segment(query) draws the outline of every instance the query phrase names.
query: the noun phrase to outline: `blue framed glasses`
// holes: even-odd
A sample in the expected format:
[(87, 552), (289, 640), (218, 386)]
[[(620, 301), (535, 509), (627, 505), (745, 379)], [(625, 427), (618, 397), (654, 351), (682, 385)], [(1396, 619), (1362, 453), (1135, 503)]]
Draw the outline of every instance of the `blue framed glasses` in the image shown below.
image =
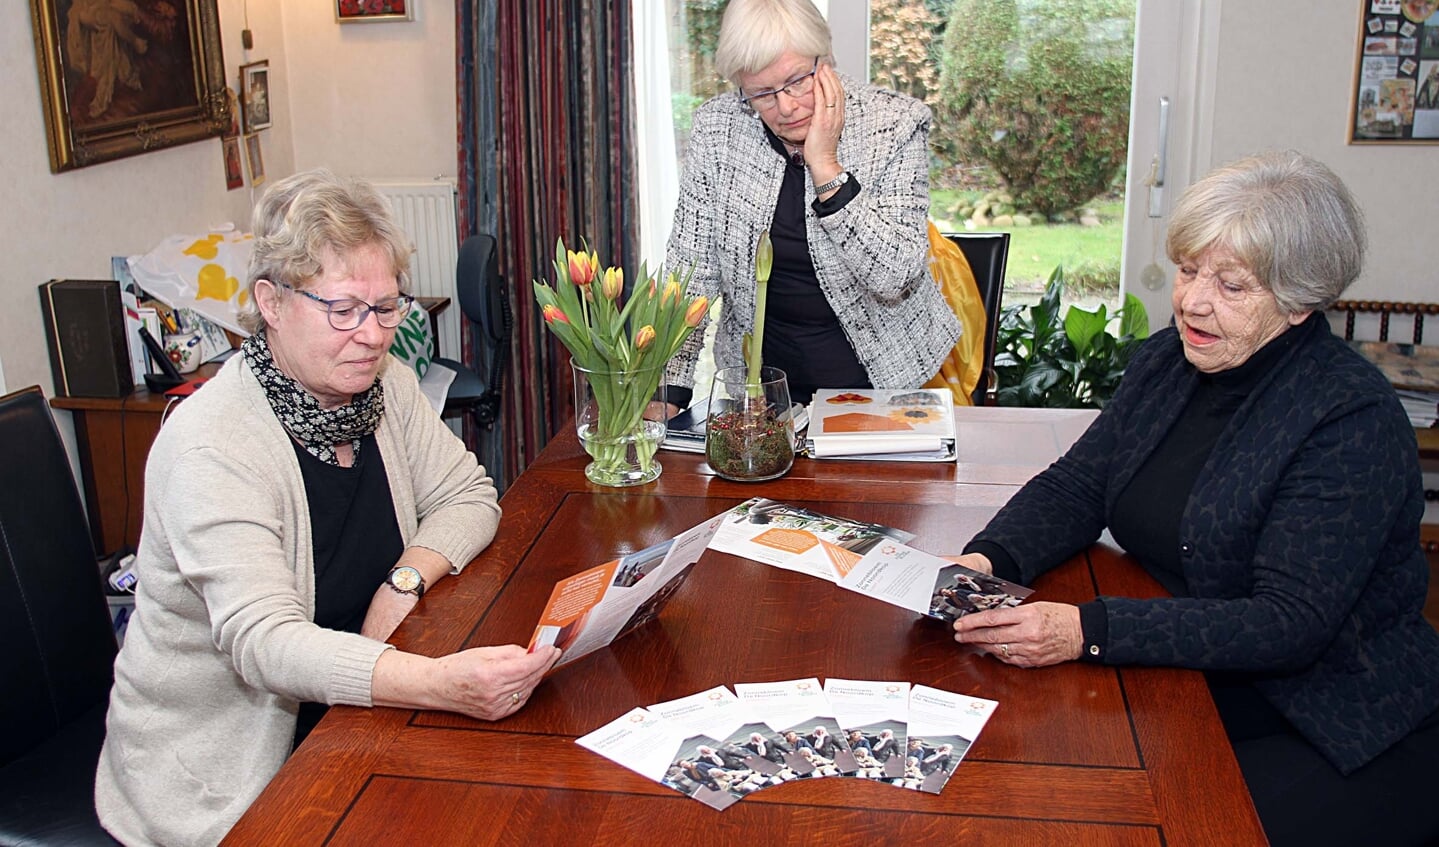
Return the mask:
[(798, 98), (810, 93), (814, 87), (819, 58), (816, 57), (811, 70), (790, 80), (778, 88), (765, 90), (748, 95), (741, 93), (740, 102), (742, 106), (752, 113), (772, 108), (776, 105), (779, 93), (783, 92), (793, 98)]
[(336, 299), (327, 299), (280, 281), (279, 286), (304, 296), (325, 307), (330, 325), (336, 330), (343, 331), (354, 330), (361, 326), (369, 315), (373, 313), (380, 327), (388, 329), (397, 327), (404, 319), (414, 301), (413, 296), (403, 294), (373, 305), (361, 300), (348, 298)]

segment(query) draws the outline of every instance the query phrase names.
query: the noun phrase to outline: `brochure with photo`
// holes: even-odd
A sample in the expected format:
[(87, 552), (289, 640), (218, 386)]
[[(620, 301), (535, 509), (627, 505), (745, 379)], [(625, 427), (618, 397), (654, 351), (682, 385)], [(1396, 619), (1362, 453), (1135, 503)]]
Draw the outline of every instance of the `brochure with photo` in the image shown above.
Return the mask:
[(740, 683), (735, 685), (735, 691), (740, 700), (748, 704), (751, 719), (761, 721), (778, 735), (782, 755), (795, 771), (814, 777), (854, 774), (859, 766), (847, 744), (838, 721), (818, 679), (809, 678), (769, 683)]
[(840, 586), (931, 617), (949, 621), (977, 611), (1019, 605), (1033, 593), (1032, 589), (958, 565), (951, 561), (898, 543), (886, 541), (868, 552), (839, 582)]
[(723, 521), (710, 543), (710, 548), (786, 569), (837, 582), (857, 564), (865, 552), (886, 540), (905, 542), (915, 537), (912, 533), (881, 525), (828, 516), (799, 507), (762, 498), (753, 498), (720, 515)]
[(686, 578), (690, 569), (703, 553), (723, 518), (720, 514), (676, 537), (569, 577), (555, 586), (529, 644), (530, 651), (541, 645), (557, 645), (564, 652), (555, 667), (560, 667), (610, 644), (617, 638), (654, 619)]
[(672, 773), (673, 753), (679, 741), (675, 727), (660, 717), (642, 708), (636, 708), (589, 734), (576, 739), (576, 743), (653, 781), (667, 785), (719, 809), (733, 802), (717, 805), (726, 796), (724, 792), (710, 790), (703, 780), (691, 783), (680, 779), (678, 774)]
[(955, 457), (955, 431), (952, 393), (945, 389), (823, 389), (816, 392), (811, 403), (807, 445), (810, 456), (819, 459), (874, 459), (892, 461), (952, 461)]
[(998, 705), (996, 701), (951, 692), (915, 684), (910, 691), (908, 735), (905, 758), (905, 776), (897, 783), (903, 787), (935, 794), (940, 793), (955, 769), (978, 736)]
[[(799, 775), (786, 768), (768, 728), (749, 719), (747, 707), (724, 685), (706, 691), (647, 707), (649, 711), (662, 717), (677, 728), (682, 737), (673, 759), (671, 781), (684, 789), (694, 782), (696, 772), (705, 776), (698, 784), (736, 799), (759, 789), (794, 779)], [(706, 794), (703, 799), (712, 806), (716, 797)], [(754, 743), (757, 732), (760, 742)]]
[(907, 682), (862, 681), (829, 678), (825, 680), (824, 690), (858, 766), (855, 776), (872, 779), (891, 780), (904, 778), (910, 686)]

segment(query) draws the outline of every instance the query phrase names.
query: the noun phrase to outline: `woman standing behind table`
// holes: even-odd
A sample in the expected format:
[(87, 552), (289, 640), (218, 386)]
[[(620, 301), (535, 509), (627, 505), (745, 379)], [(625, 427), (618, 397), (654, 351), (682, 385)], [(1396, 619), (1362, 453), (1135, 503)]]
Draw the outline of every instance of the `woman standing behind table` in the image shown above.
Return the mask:
[(1439, 838), (1439, 809), (1432, 796), (1439, 750), (1439, 636), (1423, 616), (1428, 571), (1418, 538), (1424, 503), (1414, 432), (1385, 377), (1330, 332), (1323, 312), (1359, 274), (1365, 242), (1360, 213), (1347, 189), (1327, 167), (1296, 152), (1250, 157), (1217, 170), (1184, 192), (1168, 231), (1168, 255), (1179, 267), (1173, 291), (1174, 327), (1158, 333), (1136, 354), (1112, 403), (1065, 456), (1026, 485), (969, 545), (960, 563), (1026, 583), (1093, 542), (1104, 528), (1174, 596), (1167, 599), (1098, 598), (1080, 606), (1043, 602), (974, 614), (955, 621), (956, 641), (976, 644), (1005, 663), (1032, 668), (1076, 659), (1113, 664), (1164, 665), (1203, 669), (1266, 833), (1275, 845), (1432, 844)]
[(558, 655), (557, 649), (528, 654), (519, 646), (477, 648), (436, 659), (400, 652), (383, 643), (429, 588), (470, 561), (492, 539), (500, 514), (492, 482), (421, 396), (413, 371), (387, 358), (387, 350), (413, 299), (404, 293), (410, 249), (374, 188), (317, 169), (271, 185), (256, 209), (248, 287), (252, 335), (211, 381), (177, 407), (154, 443), (146, 468), (144, 529), (138, 554), (137, 604), (117, 663), (96, 785), (97, 810), (104, 828), (127, 844), (193, 845), (217, 843), (272, 778), (297, 742), (297, 724), (318, 721), (319, 704), (443, 709), (493, 721), (517, 711)]
[[(742, 337), (752, 329), (757, 296), (753, 260), (762, 230), (770, 230), (775, 261), (768, 286), (763, 363), (785, 370), (793, 398), (805, 403), (816, 388), (916, 387), (931, 379), (960, 334), (959, 324), (928, 271), (928, 108), (910, 97), (854, 81), (832, 68), (830, 28), (809, 0), (731, 0), (723, 16), (716, 52), (716, 69), (739, 89), (716, 97), (697, 108), (665, 266), (694, 269), (688, 293), (723, 299), (714, 351), (718, 367), (742, 364)], [(671, 415), (687, 404), (704, 333), (696, 332), (671, 362), (667, 377)]]

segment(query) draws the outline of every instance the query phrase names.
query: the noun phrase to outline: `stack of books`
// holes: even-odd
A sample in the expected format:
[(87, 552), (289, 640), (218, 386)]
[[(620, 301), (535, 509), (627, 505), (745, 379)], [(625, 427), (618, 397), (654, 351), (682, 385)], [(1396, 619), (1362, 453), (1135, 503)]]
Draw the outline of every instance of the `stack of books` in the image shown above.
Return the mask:
[(1434, 426), (1439, 416), (1439, 347), (1381, 342), (1350, 342), (1358, 352), (1378, 367), (1394, 386), (1402, 404), (1414, 428), (1426, 428)]

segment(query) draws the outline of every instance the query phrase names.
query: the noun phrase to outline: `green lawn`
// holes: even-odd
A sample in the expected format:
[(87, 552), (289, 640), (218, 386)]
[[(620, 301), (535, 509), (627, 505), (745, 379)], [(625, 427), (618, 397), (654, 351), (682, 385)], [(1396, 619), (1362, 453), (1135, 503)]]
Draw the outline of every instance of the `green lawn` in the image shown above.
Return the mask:
[[(1028, 290), (1040, 288), (1056, 266), (1062, 265), (1069, 270), (1086, 263), (1118, 266), (1121, 257), (1123, 222), (1123, 200), (1109, 200), (1093, 204), (1101, 221), (1100, 226), (1086, 227), (1076, 224), (1052, 224), (1008, 228), (1011, 238), (1007, 270), (1007, 287)], [(978, 193), (947, 189), (931, 191), (931, 214), (942, 231), (964, 231), (963, 221), (948, 221), (945, 216), (961, 196), (977, 197)], [(982, 228), (975, 231), (997, 231), (997, 228)]]

